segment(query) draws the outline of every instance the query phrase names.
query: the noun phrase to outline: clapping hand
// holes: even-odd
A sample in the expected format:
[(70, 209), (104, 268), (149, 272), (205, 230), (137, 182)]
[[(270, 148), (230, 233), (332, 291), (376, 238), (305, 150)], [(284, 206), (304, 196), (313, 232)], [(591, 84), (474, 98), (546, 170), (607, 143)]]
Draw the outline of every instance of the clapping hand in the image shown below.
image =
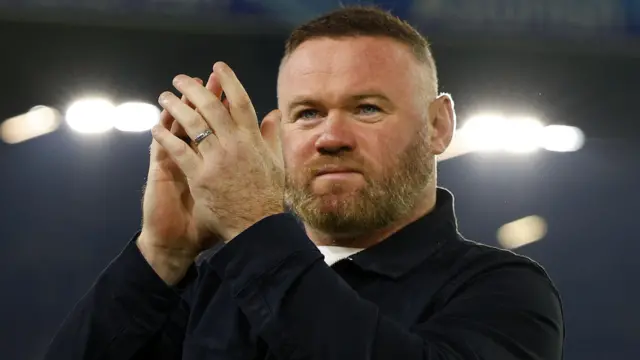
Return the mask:
[[(225, 106), (218, 96), (193, 78), (185, 75), (176, 75), (173, 84), (195, 108), (190, 107), (170, 92), (163, 93), (158, 100), (161, 105), (196, 143), (197, 151), (179, 138), (176, 134), (160, 124), (152, 129), (153, 138), (177, 167), (185, 180), (181, 185), (191, 196), (189, 206), (183, 206), (180, 211), (167, 218), (166, 226), (178, 241), (195, 245), (194, 250), (214, 239), (219, 238), (227, 242), (255, 223), (268, 216), (283, 212), (284, 171), (279, 138), (280, 112), (275, 110), (268, 114), (259, 126), (254, 108), (247, 93), (233, 71), (226, 64), (219, 62), (214, 65), (214, 74), (229, 103)], [(183, 201), (175, 197), (174, 202)]]

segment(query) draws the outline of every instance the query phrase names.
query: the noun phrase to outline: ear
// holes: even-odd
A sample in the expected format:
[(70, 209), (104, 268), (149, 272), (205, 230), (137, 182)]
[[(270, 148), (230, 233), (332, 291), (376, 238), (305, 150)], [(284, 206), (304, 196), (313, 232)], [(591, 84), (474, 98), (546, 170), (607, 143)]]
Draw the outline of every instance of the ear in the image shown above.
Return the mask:
[(430, 105), (430, 135), (430, 143), (432, 152), (436, 155), (439, 155), (443, 153), (451, 143), (456, 126), (456, 118), (453, 99), (450, 94), (443, 93), (436, 98)]
[(279, 158), (282, 158), (282, 153), (280, 137), (280, 127), (282, 115), (280, 111), (276, 109), (267, 114), (263, 119), (260, 126), (260, 129), (262, 137), (274, 155), (275, 155)]

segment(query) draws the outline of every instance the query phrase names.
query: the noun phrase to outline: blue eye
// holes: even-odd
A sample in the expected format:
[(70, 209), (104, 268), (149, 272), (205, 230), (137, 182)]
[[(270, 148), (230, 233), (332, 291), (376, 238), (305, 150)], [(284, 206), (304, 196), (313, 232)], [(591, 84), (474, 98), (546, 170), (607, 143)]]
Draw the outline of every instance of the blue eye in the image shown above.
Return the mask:
[(317, 117), (319, 112), (317, 110), (311, 109), (306, 109), (297, 113), (296, 118), (297, 119), (307, 120), (316, 118)]
[(374, 105), (368, 104), (363, 104), (358, 107), (358, 108), (362, 114), (368, 115), (375, 114), (381, 111), (382, 110), (378, 107)]

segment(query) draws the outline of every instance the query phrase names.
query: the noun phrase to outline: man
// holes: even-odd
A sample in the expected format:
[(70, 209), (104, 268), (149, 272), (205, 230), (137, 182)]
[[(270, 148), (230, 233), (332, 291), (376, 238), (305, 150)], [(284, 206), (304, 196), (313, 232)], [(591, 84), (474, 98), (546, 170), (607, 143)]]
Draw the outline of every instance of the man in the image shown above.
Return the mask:
[[(457, 233), (451, 193), (436, 187), (435, 158), (449, 146), (455, 126), (453, 103), (448, 94), (438, 95), (436, 69), (426, 40), (407, 24), (382, 11), (371, 8), (343, 8), (299, 27), (289, 38), (278, 76), (278, 108), (263, 120), (260, 128), (248, 95), (228, 65), (217, 62), (206, 86), (188, 76), (178, 75), (173, 84), (183, 95), (183, 102), (171, 93), (162, 94), (159, 101), (165, 110), (161, 123), (153, 129), (150, 169), (144, 200), (142, 231), (109, 266), (64, 323), (48, 350), (47, 359), (493, 359), (561, 359), (564, 331), (560, 302), (557, 292), (541, 267), (525, 257), (465, 240)], [(205, 254), (197, 268), (194, 259), (211, 247), (225, 243), (215, 254)], [(183, 130), (194, 143), (190, 146), (178, 137)], [(295, 216), (285, 214), (285, 205)]]

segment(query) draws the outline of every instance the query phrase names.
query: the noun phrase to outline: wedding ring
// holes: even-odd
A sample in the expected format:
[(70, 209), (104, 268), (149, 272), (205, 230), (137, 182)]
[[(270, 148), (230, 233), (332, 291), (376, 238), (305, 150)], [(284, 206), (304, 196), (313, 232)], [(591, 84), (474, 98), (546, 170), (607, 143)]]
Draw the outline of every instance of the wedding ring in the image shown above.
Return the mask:
[(198, 145), (205, 139), (209, 136), (213, 134), (213, 131), (210, 129), (208, 129), (198, 135), (193, 139), (193, 142), (197, 145)]

